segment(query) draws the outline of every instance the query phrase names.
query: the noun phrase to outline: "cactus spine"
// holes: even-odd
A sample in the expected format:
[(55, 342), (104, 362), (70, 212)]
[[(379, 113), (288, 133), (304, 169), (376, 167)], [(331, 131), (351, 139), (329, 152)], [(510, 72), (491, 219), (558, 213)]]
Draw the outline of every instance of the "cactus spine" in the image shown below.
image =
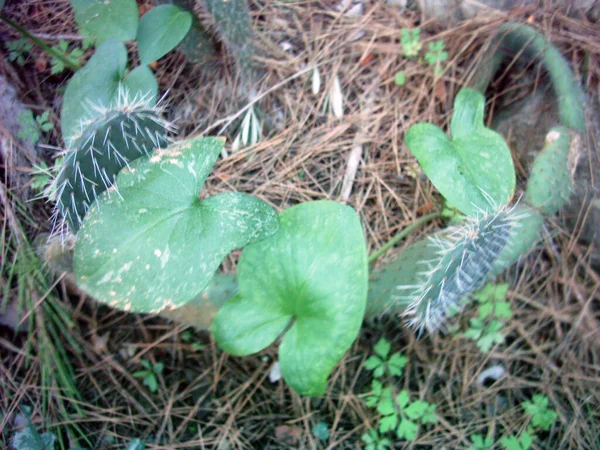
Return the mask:
[(81, 132), (73, 138), (64, 156), (62, 165), (47, 193), (50, 198), (56, 201), (56, 205), (53, 219), (55, 228), (62, 229), (65, 222), (73, 232), (77, 232), (89, 207), (100, 193), (107, 189), (114, 190), (116, 194), (115, 178), (119, 171), (131, 161), (141, 156), (147, 155), (155, 148), (164, 147), (170, 142), (167, 136), (172, 130), (172, 125), (160, 118), (160, 108), (153, 106), (144, 98), (139, 97), (130, 99), (126, 92), (121, 90), (114, 105), (107, 108), (96, 108), (97, 113), (92, 119), (81, 122)]

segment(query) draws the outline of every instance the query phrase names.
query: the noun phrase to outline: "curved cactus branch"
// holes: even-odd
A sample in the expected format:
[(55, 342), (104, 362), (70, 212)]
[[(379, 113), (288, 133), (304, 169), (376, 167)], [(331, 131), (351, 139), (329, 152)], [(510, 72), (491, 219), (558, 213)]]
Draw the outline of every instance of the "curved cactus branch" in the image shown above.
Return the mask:
[(558, 107), (561, 124), (571, 129), (581, 132), (585, 131), (585, 108), (586, 96), (568, 63), (557, 48), (553, 45), (540, 33), (530, 26), (513, 22), (502, 25), (499, 29), (492, 43), (492, 51), (477, 70), (478, 76), (472, 85), (483, 93), (505, 59), (521, 53), (525, 57), (529, 59), (539, 58), (543, 67), (550, 77), (553, 88), (558, 101)]

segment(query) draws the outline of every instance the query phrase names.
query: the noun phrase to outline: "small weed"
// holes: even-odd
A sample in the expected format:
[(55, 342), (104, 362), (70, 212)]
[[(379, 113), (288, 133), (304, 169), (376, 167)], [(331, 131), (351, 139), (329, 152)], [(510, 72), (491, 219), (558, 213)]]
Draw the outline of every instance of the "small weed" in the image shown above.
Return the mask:
[(548, 409), (549, 400), (546, 396), (539, 394), (533, 395), (532, 401), (526, 401), (521, 404), (526, 414), (531, 416), (531, 425), (536, 429), (547, 431), (558, 417), (557, 413), (555, 411)]
[(328, 440), (330, 435), (329, 430), (329, 429), (326, 423), (322, 422), (318, 422), (315, 426), (312, 427), (312, 433), (315, 438), (319, 440), (324, 441)]
[(526, 450), (530, 449), (533, 442), (536, 437), (532, 429), (528, 429), (518, 438), (514, 436), (510, 436), (502, 439), (501, 444), (505, 450)]
[(471, 436), (472, 445), (467, 450), (488, 450), (492, 448), (493, 444), (493, 440), (490, 436), (485, 438), (479, 434), (475, 434)]
[(505, 300), (508, 290), (508, 284), (498, 285), (488, 284), (475, 294), (476, 299), (479, 304), (478, 311), (478, 317), (470, 319), (470, 324), (469, 329), (462, 335), (468, 339), (475, 340), (479, 349), (486, 354), (494, 345), (504, 343), (505, 339), (502, 329), (505, 321), (512, 317), (512, 313), (510, 303)]
[[(69, 43), (64, 40), (60, 40), (58, 44), (52, 48), (57, 52), (57, 56), (53, 56), (51, 60), (51, 74), (57, 74), (61, 73), (66, 69), (65, 62), (66, 59), (76, 60), (80, 60), (83, 55), (85, 50), (84, 46), (80, 47), (76, 47), (71, 51), (69, 53)], [(85, 45), (89, 47), (89, 39), (88, 42), (84, 41)]]
[(404, 57), (411, 59), (416, 58), (419, 54), (422, 48), (422, 44), (420, 41), (420, 28), (410, 29), (406, 28), (401, 30), (401, 39), (402, 53)]
[(370, 429), (369, 432), (362, 435), (361, 439), (365, 444), (364, 450), (389, 450), (392, 445), (392, 441), (379, 435), (376, 429)]
[(40, 140), (41, 134), (51, 130), (55, 127), (49, 120), (49, 111), (46, 111), (42, 114), (34, 118), (33, 112), (30, 110), (26, 110), (18, 114), (18, 119), (22, 129), (18, 132), (18, 137), (24, 140), (29, 140), (32, 145), (34, 145)]
[(33, 173), (31, 185), (32, 189), (37, 192), (41, 192), (45, 190), (50, 184), (58, 172), (62, 163), (63, 157), (58, 157), (55, 161), (53, 167), (48, 167), (46, 163), (42, 160), (39, 166), (33, 166)]
[(143, 384), (149, 388), (152, 393), (156, 392), (158, 388), (158, 382), (157, 375), (161, 374), (164, 368), (164, 364), (160, 362), (153, 365), (147, 360), (142, 359), (141, 362), (142, 366), (146, 369), (133, 373), (133, 377), (138, 378), (143, 378)]
[(367, 370), (373, 371), (373, 376), (377, 378), (381, 377), (387, 372), (393, 376), (400, 376), (407, 362), (407, 358), (398, 352), (393, 354), (390, 357), (391, 344), (385, 338), (381, 338), (377, 343), (374, 348), (376, 355), (372, 355), (366, 360), (364, 365)]
[(410, 397), (408, 391), (404, 390), (397, 395), (395, 399), (387, 397), (383, 398), (377, 406), (377, 410), (382, 416), (380, 421), (379, 430), (382, 433), (395, 430), (399, 439), (414, 440), (418, 429), (417, 420), (424, 424), (437, 422), (437, 418), (435, 411), (436, 406), (423, 401), (410, 402)]
[(405, 71), (399, 71), (395, 74), (395, 78), (394, 81), (397, 86), (404, 86), (404, 85), (406, 82), (406, 75)]
[(440, 39), (429, 44), (429, 51), (425, 53), (424, 59), (429, 63), (429, 65), (434, 67), (434, 75), (440, 75), (443, 70), (442, 63), (448, 59), (448, 52), (444, 50), (445, 46), (444, 42)]
[(193, 336), (191, 330), (187, 330), (182, 333), (181, 338), (182, 342), (190, 343), (193, 350), (196, 351), (203, 350), (204, 346), (201, 342), (197, 341), (193, 341)]
[(26, 59), (27, 54), (31, 52), (33, 45), (27, 38), (22, 38), (12, 41), (8, 41), (4, 44), (9, 52), (7, 57), (8, 61), (12, 62), (16, 61), (19, 66), (24, 66)]

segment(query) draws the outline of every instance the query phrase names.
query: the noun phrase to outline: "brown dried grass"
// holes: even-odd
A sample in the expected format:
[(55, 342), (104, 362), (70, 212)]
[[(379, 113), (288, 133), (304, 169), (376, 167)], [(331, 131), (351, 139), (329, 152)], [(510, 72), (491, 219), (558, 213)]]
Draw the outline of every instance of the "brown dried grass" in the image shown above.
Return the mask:
[[(70, 417), (87, 431), (96, 448), (117, 448), (133, 437), (147, 438), (149, 449), (203, 448), (360, 448), (360, 436), (377, 423), (377, 415), (362, 401), (370, 385), (370, 376), (361, 365), (375, 342), (383, 335), (410, 358), (405, 374), (397, 381), (398, 389), (408, 388), (412, 395), (437, 404), (440, 421), (435, 427), (423, 429), (415, 443), (395, 442), (397, 448), (467, 449), (472, 433), (490, 434), (498, 443), (502, 437), (524, 431), (527, 422), (518, 404), (538, 391), (547, 395), (559, 414), (559, 420), (533, 447), (552, 449), (598, 449), (600, 428), (599, 276), (592, 266), (590, 250), (576, 240), (559, 217), (548, 224), (549, 232), (540, 248), (502, 277), (511, 284), (510, 297), (515, 315), (506, 328), (507, 343), (482, 355), (471, 341), (438, 334), (418, 339), (393, 316), (369, 325), (332, 375), (325, 398), (301, 399), (282, 382), (271, 385), (266, 377), (277, 352), (273, 347), (256, 356), (235, 358), (224, 355), (204, 332), (193, 335), (205, 347), (197, 352), (180, 338), (184, 327), (161, 320), (109, 310), (62, 286), (63, 304), (77, 325), (70, 332), (83, 350), (79, 355), (65, 342), (76, 371), (84, 415)], [(533, 21), (563, 51), (592, 94), (598, 95), (600, 34), (593, 25), (566, 17), (559, 10), (532, 8), (470, 20), (443, 30), (432, 23), (421, 23), (423, 43), (443, 38), (451, 57), (439, 82), (428, 66), (399, 57), (398, 30), (421, 22), (417, 12), (403, 13), (378, 1), (369, 4), (363, 17), (353, 18), (339, 14), (324, 2), (294, 3), (255, 2), (255, 25), (262, 43), (259, 61), (266, 68), (255, 92), (267, 94), (256, 105), (273, 122), (267, 136), (253, 147), (220, 160), (207, 184), (208, 194), (233, 190), (255, 194), (279, 209), (312, 199), (338, 199), (349, 153), (358, 142), (364, 147), (349, 203), (361, 216), (371, 251), (438, 203), (438, 196), (402, 143), (409, 125), (423, 121), (447, 126), (455, 93), (467, 83), (497, 27), (506, 20)], [(178, 116), (182, 132), (223, 131), (233, 141), (232, 128), (220, 129), (245, 106), (243, 94), (234, 94), (238, 81), (224, 66), (207, 71), (184, 65), (181, 55), (172, 55), (161, 61), (158, 72), (162, 89), (169, 89), (171, 115)], [(35, 421), (41, 422), (39, 365), (25, 366), (24, 338), (3, 334), (0, 339), (2, 379), (3, 445), (8, 446), (10, 417), (20, 402), (33, 405)], [(21, 73), (3, 63), (2, 73), (12, 79), (31, 101), (58, 112), (53, 96), (39, 85), (58, 80), (37, 75), (20, 83)], [(54, 2), (60, 14), (45, 13), (47, 20), (29, 21), (15, 9), (19, 21), (34, 31), (52, 34), (73, 27), (65, 2)], [(345, 116), (339, 120), (321, 112), (328, 86), (337, 72), (345, 98)], [(139, 359), (165, 363), (158, 393), (152, 395), (132, 373), (140, 368)], [(515, 87), (531, 93), (537, 83), (517, 76), (490, 96), (490, 110), (517, 97)], [(490, 386), (481, 386), (477, 379), (482, 370), (497, 363), (506, 368), (506, 375)], [(294, 446), (276, 441), (275, 428), (281, 424), (298, 427), (301, 432)], [(318, 64), (325, 88), (313, 96), (308, 83), (310, 64)], [(327, 443), (318, 443), (309, 431), (319, 420), (329, 424), (331, 436)], [(52, 403), (43, 422), (59, 426), (56, 403)], [(400, 89), (393, 82), (396, 70), (406, 70), (407, 84)], [(293, 45), (293, 52), (285, 52), (277, 45), (284, 40)], [(526, 177), (528, 167), (518, 166), (520, 180)], [(224, 264), (227, 271), (235, 266), (235, 255)], [(591, 58), (588, 70), (584, 73), (583, 56)], [(471, 315), (467, 313), (460, 319), (463, 327)]]

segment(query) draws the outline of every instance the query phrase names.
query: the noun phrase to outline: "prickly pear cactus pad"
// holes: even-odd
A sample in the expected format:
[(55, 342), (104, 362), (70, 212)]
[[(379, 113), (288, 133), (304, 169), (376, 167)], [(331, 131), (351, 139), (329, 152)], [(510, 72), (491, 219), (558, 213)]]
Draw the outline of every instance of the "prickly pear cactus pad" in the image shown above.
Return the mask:
[[(150, 154), (154, 148), (165, 148), (169, 142), (168, 133), (172, 131), (170, 124), (160, 118), (158, 110), (147, 104), (146, 100), (131, 100), (124, 94), (118, 104), (111, 108), (101, 110), (98, 116), (82, 124), (83, 132), (73, 141), (73, 147), (65, 153), (62, 166), (50, 189), (49, 197), (56, 198), (55, 224), (59, 224), (65, 219), (72, 231), (77, 232), (89, 207), (100, 193), (113, 186), (118, 172), (132, 161), (142, 156)], [(57, 229), (64, 229), (60, 224)]]
[(485, 98), (481, 93), (464, 87), (456, 96), (451, 124), (452, 140), (438, 127), (431, 124), (421, 123), (411, 126), (406, 135), (406, 145), (415, 156), (432, 183), (452, 205), (468, 216), (474, 217), (481, 213), (505, 205), (512, 198), (515, 187), (515, 172), (510, 151), (501, 135), (483, 125)]
[(301, 395), (318, 396), (324, 393), (329, 373), (348, 349), (358, 334), (365, 313), (368, 276), (366, 247), (361, 225), (357, 215), (351, 208), (331, 201), (316, 201), (295, 206), (280, 213), (280, 231), (270, 238), (244, 248), (238, 268), (239, 293), (222, 307), (213, 323), (212, 332), (219, 346), (233, 355), (247, 355), (260, 351), (272, 343), (287, 329), (279, 348), (279, 359), (282, 375), (288, 384)]
[(177, 143), (137, 160), (119, 174), (115, 187), (105, 191), (91, 207), (79, 232), (74, 257), (74, 268), (78, 285), (96, 299), (117, 308), (129, 311), (156, 313), (167, 308), (174, 309), (189, 302), (207, 286), (221, 262), (232, 250), (265, 238), (276, 232), (278, 228), (277, 212), (261, 200), (241, 193), (226, 193), (200, 200), (199, 193), (223, 147), (223, 140), (215, 138), (197, 138)]

